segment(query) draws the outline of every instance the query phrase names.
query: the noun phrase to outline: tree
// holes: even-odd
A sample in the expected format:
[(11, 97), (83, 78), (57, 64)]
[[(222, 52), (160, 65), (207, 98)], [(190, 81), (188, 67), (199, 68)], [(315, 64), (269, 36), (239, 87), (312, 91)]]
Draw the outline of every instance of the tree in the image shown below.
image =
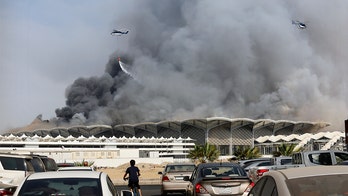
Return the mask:
[(195, 145), (194, 149), (190, 150), (188, 156), (188, 158), (192, 159), (195, 162), (202, 163), (209, 162), (207, 161), (212, 162), (218, 159), (220, 155), (220, 153), (215, 145), (212, 145), (207, 143), (204, 145)]
[(252, 147), (244, 147), (238, 146), (236, 150), (233, 154), (240, 160), (249, 159), (257, 158), (261, 157), (259, 150), (260, 149), (256, 147), (250, 148)]
[(297, 152), (301, 150), (301, 149), (294, 150), (296, 149), (294, 148), (298, 145), (297, 144), (291, 143), (289, 144), (283, 143), (278, 146), (278, 151), (273, 152), (273, 154), (275, 157), (280, 156), (290, 156), (295, 152)]

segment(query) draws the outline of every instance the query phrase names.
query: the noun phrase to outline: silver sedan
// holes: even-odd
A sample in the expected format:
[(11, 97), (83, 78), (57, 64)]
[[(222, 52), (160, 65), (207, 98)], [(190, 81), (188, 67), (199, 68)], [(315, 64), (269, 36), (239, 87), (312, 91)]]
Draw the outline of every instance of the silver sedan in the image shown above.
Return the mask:
[(228, 162), (226, 163), (220, 162), (222, 163), (202, 163), (197, 166), (193, 172), (190, 178), (184, 176), (184, 180), (189, 181), (187, 195), (194, 196), (217, 196), (242, 195), (249, 185), (250, 185), (251, 181), (248, 177), (244, 169), (240, 165)]
[(292, 168), (281, 170), (277, 170), (266, 172), (254, 186), (251, 190), (247, 195), (252, 196), (322, 196), (326, 196), (330, 195), (337, 196), (341, 196), (348, 195), (348, 166), (313, 166), (311, 167)]

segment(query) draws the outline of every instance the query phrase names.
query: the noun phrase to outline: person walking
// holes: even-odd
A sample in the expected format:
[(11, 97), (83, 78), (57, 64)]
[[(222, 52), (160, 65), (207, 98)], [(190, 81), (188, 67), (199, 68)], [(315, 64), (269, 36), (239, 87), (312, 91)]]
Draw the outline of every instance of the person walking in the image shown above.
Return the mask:
[(123, 177), (123, 178), (126, 182), (127, 178), (126, 177), (128, 173), (128, 186), (133, 193), (134, 186), (135, 187), (137, 187), (139, 194), (139, 196), (142, 196), (141, 189), (140, 190), (139, 180), (140, 172), (139, 168), (135, 166), (135, 160), (130, 160), (130, 167), (127, 168)]

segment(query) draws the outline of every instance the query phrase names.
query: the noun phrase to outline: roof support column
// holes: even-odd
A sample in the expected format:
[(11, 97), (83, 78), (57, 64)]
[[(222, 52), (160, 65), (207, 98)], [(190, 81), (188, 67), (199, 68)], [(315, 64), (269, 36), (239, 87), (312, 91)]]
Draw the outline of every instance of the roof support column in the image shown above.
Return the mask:
[(230, 150), (229, 155), (233, 155), (232, 150), (233, 152), (232, 148), (233, 150), (233, 141), (232, 137), (233, 139), (232, 129), (232, 125), (230, 122), (230, 143), (229, 152)]

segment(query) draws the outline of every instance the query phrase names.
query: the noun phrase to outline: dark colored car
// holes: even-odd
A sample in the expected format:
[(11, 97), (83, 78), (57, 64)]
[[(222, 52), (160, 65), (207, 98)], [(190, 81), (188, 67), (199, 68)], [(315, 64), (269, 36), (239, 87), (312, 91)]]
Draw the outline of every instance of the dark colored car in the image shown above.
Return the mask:
[(45, 166), (46, 171), (57, 171), (58, 169), (57, 163), (56, 163), (54, 159), (51, 158), (46, 156), (40, 156), (40, 157), (43, 162)]
[(39, 156), (35, 155), (31, 155), (32, 159), (30, 160), (34, 168), (34, 171), (37, 172), (44, 172), (46, 171), (45, 166), (43, 162)]
[(200, 196), (204, 196), (217, 195), (221, 196), (228, 195), (242, 195), (246, 189), (247, 189), (251, 182), (247, 174), (243, 168), (239, 164), (227, 162), (223, 163), (202, 163), (197, 166), (193, 172), (190, 178), (186, 177), (183, 179), (190, 182), (188, 186), (187, 195)]
[(34, 168), (35, 172), (40, 172), (53, 171), (57, 171), (58, 169), (57, 162), (56, 164), (55, 160), (49, 157), (43, 155), (35, 154), (30, 154), (26, 156), (31, 156), (32, 158), (31, 162)]

